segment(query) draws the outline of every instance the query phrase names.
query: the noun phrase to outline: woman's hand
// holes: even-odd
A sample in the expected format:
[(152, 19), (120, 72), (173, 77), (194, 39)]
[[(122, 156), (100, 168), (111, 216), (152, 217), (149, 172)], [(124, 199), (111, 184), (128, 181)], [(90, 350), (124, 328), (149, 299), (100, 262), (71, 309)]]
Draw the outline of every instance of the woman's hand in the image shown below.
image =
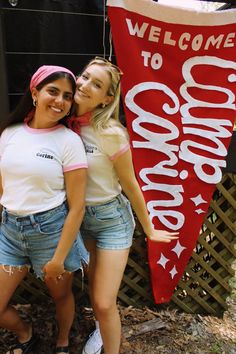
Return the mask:
[(64, 265), (64, 264), (51, 260), (44, 265), (43, 270), (43, 271), (45, 275), (45, 279), (52, 279), (57, 282), (62, 279), (63, 279), (63, 273), (65, 272)]
[(179, 238), (179, 232), (170, 232), (163, 230), (155, 230), (153, 229), (148, 235), (147, 233), (147, 238), (152, 241), (157, 242), (162, 242), (167, 243), (171, 242), (171, 241)]

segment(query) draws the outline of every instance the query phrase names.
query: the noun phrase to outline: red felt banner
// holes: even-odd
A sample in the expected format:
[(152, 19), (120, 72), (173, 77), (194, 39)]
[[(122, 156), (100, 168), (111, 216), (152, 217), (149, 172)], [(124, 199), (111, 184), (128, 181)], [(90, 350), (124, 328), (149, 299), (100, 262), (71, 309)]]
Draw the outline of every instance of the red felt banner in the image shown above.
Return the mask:
[(179, 240), (168, 244), (148, 242), (148, 255), (154, 296), (156, 303), (169, 302), (194, 248), (216, 184), (222, 179), (221, 167), (225, 167), (225, 160), (232, 133), (235, 117), (236, 69), (235, 28), (236, 10), (228, 10), (210, 13), (164, 6), (152, 1), (144, 0), (109, 0), (107, 4), (117, 61), (124, 74), (121, 83), (127, 126), (130, 136), (136, 174), (144, 195), (153, 225), (157, 228), (180, 232)]

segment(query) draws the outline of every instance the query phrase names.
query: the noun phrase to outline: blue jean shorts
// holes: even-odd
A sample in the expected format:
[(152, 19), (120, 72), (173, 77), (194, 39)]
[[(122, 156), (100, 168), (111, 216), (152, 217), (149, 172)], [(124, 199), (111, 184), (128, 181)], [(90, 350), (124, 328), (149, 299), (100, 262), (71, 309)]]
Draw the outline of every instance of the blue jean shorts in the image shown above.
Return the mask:
[[(43, 279), (43, 273), (42, 268), (53, 256), (58, 243), (68, 210), (66, 201), (63, 204), (50, 210), (22, 217), (10, 214), (4, 207), (2, 213), (2, 220), (0, 230), (0, 264), (10, 266), (31, 266), (37, 277)], [(82, 268), (83, 263), (88, 264), (88, 253), (85, 248), (80, 233), (77, 237), (64, 263), (65, 270), (72, 272)]]
[(122, 195), (119, 195), (111, 200), (102, 204), (87, 206), (86, 207), (85, 215), (81, 227), (81, 234), (84, 240), (95, 240), (97, 248), (114, 250), (129, 248), (132, 244), (132, 240), (135, 226), (135, 222), (130, 204), (126, 197)]

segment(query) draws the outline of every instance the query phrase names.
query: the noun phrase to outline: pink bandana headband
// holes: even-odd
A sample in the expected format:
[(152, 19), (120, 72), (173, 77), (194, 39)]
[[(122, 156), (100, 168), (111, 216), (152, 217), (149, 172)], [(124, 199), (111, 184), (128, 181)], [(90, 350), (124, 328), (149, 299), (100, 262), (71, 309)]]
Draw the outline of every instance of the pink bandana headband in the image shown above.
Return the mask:
[(44, 65), (40, 67), (39, 68), (33, 75), (30, 82), (30, 90), (31, 90), (39, 84), (45, 79), (52, 74), (58, 72), (65, 72), (70, 74), (74, 79), (76, 82), (76, 79), (73, 73), (68, 69), (64, 67), (51, 65)]

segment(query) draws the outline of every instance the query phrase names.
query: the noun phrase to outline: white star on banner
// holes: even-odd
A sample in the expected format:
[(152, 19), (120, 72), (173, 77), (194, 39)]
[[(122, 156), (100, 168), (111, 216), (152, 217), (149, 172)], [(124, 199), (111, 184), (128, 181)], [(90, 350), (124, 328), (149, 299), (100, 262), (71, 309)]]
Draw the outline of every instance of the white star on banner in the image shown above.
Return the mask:
[(196, 197), (190, 198), (197, 207), (198, 205), (203, 203), (207, 203), (207, 201), (203, 199), (201, 194), (197, 195)]
[(161, 253), (160, 259), (157, 261), (157, 264), (160, 264), (165, 270), (165, 267), (167, 263), (169, 260), (168, 258), (167, 258)]
[(178, 272), (176, 269), (175, 265), (170, 272), (170, 274), (173, 280), (174, 277)]
[(205, 211), (201, 209), (197, 209), (194, 211), (198, 214), (206, 213), (205, 212)]
[(176, 245), (172, 250), (174, 252), (175, 252), (178, 257), (179, 259), (180, 257), (180, 256), (184, 249), (186, 249), (186, 247), (182, 246), (179, 241), (178, 239)]

